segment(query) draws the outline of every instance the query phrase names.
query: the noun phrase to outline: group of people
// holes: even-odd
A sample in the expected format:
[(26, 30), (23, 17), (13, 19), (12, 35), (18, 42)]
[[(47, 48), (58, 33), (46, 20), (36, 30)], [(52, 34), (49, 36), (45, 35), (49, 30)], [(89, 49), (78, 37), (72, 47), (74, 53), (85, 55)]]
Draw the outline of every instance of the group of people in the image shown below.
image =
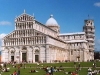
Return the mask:
[(31, 69), (30, 73), (32, 73), (39, 72), (37, 70)]
[(86, 75), (96, 75), (100, 73), (100, 70), (95, 70), (97, 69), (93, 70), (91, 69), (93, 68), (88, 68), (88, 74)]
[(20, 70), (16, 71), (16, 70), (13, 72), (14, 73), (9, 75), (20, 75)]
[(16, 70), (11, 74), (9, 75), (20, 75), (20, 66), (18, 66), (18, 70), (16, 72)]
[(10, 68), (6, 66), (6, 63), (2, 63), (4, 64), (0, 64), (0, 68), (1, 72), (9, 72)]
[(44, 68), (44, 69), (46, 73), (46, 75), (53, 75), (54, 69), (51, 65), (51, 67), (46, 66), (48, 67)]
[(43, 68), (46, 73), (46, 75), (53, 75), (54, 72), (64, 71), (64, 68), (62, 66), (61, 64), (59, 68), (56, 68), (56, 66), (53, 67), (52, 65), (51, 67), (49, 66), (43, 67)]

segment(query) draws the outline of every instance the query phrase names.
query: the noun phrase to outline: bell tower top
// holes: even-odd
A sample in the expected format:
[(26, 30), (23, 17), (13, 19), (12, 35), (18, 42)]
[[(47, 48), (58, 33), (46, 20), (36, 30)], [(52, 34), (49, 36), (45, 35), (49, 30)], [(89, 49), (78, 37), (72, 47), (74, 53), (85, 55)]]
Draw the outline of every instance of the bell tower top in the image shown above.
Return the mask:
[(88, 17), (88, 19), (84, 20), (85, 27), (86, 26), (94, 26), (94, 20), (90, 18), (89, 14)]

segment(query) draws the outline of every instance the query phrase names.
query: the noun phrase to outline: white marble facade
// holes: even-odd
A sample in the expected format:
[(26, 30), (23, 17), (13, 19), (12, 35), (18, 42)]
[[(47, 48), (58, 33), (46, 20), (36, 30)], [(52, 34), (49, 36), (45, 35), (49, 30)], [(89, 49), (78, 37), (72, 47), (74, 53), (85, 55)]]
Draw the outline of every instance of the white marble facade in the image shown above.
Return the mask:
[[(88, 44), (92, 41), (88, 42), (86, 34), (89, 31), (85, 31), (85, 29), (84, 30), (83, 32), (69, 33), (60, 33), (60, 27), (57, 22), (53, 17), (53, 15), (52, 14), (48, 20), (47, 20), (46, 24), (43, 24), (39, 22), (32, 16), (28, 14), (24, 11), (21, 15), (15, 18), (15, 30), (10, 33), (4, 37), (2, 41), (3, 41), (2, 46), (2, 55), (1, 53), (2, 58), (1, 61), (4, 62), (8, 62), (15, 61), (19, 63), (19, 62), (26, 61), (32, 63), (39, 62), (45, 62), (50, 63), (57, 62), (74, 61), (89, 61), (94, 59), (94, 48), (93, 46), (91, 51), (90, 48), (91, 44)], [(92, 38), (93, 44), (91, 45), (94, 45), (94, 38)], [(86, 25), (83, 26), (86, 28), (88, 27), (85, 27), (87, 24), (87, 23), (86, 21)], [(86, 20), (89, 21), (94, 22), (91, 20)], [(93, 27), (95, 25), (92, 25), (92, 29)], [(94, 33), (93, 34), (94, 36)]]

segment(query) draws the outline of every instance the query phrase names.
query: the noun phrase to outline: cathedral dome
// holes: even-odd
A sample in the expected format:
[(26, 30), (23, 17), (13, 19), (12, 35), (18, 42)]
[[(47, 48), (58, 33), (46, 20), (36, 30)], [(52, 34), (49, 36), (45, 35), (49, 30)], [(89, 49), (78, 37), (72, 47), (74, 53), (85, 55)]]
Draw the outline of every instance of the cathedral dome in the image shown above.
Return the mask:
[(49, 26), (58, 26), (58, 25), (57, 21), (53, 18), (53, 15), (50, 15), (50, 18), (47, 20), (46, 25)]

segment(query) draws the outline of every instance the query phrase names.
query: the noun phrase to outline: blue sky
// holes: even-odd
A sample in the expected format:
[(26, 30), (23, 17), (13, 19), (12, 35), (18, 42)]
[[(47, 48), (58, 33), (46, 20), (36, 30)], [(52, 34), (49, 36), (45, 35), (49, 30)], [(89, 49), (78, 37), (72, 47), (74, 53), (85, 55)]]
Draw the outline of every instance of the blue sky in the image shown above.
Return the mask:
[(60, 32), (62, 33), (77, 32), (81, 32), (82, 30), (82, 28), (84, 24), (84, 20), (87, 19), (89, 14), (90, 18), (94, 20), (94, 24), (95, 24), (96, 31), (95, 35), (96, 35), (95, 39), (96, 45), (97, 50), (100, 50), (99, 46), (100, 44), (100, 36), (99, 32), (100, 26), (100, 0), (0, 0), (0, 41), (1, 39), (4, 35), (9, 33), (13, 31), (15, 27), (14, 22), (15, 17), (21, 15), (23, 12), (25, 8), (27, 14), (33, 15), (33, 13), (36, 19), (37, 20), (42, 23), (45, 24), (47, 20), (50, 16), (51, 13), (52, 15), (53, 13), (54, 17), (60, 26)]

